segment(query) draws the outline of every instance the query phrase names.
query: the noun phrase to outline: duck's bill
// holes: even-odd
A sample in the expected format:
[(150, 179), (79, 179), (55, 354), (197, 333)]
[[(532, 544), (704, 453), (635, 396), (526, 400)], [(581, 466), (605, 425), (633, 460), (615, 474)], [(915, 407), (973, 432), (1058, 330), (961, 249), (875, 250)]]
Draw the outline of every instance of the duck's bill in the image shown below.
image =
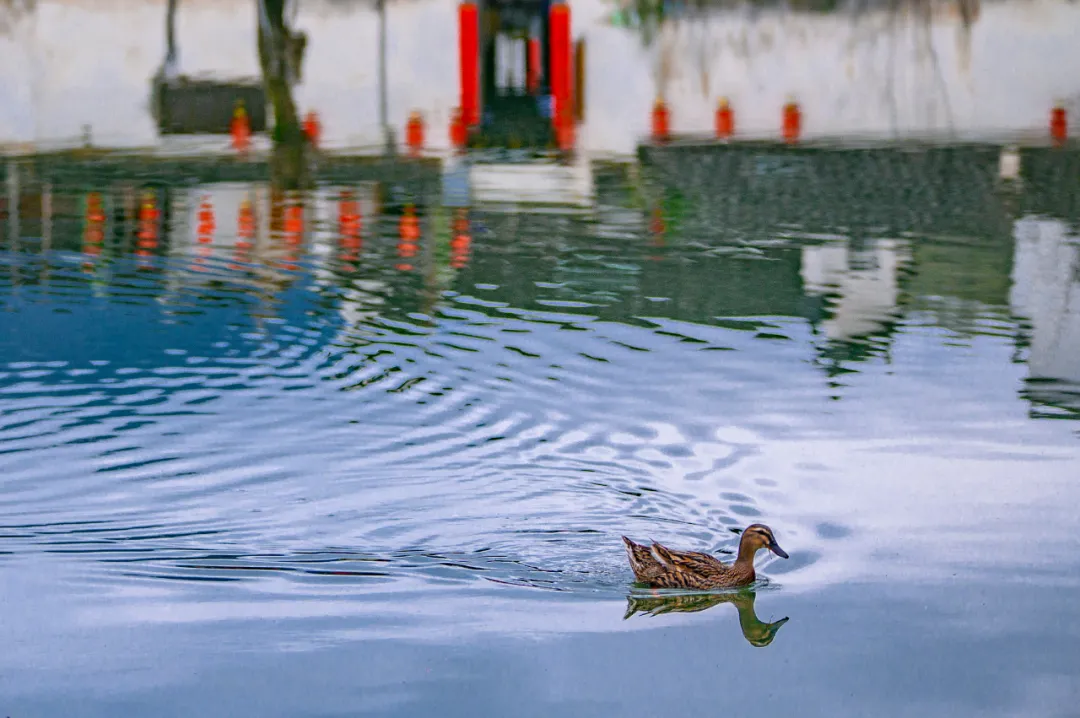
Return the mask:
[(787, 552), (785, 552), (774, 540), (768, 547), (772, 552), (781, 557), (786, 559), (790, 557)]

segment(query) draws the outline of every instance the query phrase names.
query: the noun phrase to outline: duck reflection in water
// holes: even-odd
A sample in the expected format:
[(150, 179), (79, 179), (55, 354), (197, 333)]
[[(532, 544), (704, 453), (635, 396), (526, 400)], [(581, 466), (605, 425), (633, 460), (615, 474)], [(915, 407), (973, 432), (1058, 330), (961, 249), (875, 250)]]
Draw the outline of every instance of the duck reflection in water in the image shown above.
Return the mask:
[(743, 589), (737, 592), (681, 594), (667, 594), (655, 592), (649, 595), (631, 594), (627, 596), (628, 605), (624, 617), (624, 621), (637, 614), (656, 616), (661, 614), (673, 612), (693, 612), (705, 610), (721, 603), (733, 603), (738, 611), (740, 627), (744, 637), (751, 645), (758, 647), (768, 646), (774, 639), (778, 631), (789, 619), (788, 616), (771, 623), (760, 621), (755, 610), (756, 591)]

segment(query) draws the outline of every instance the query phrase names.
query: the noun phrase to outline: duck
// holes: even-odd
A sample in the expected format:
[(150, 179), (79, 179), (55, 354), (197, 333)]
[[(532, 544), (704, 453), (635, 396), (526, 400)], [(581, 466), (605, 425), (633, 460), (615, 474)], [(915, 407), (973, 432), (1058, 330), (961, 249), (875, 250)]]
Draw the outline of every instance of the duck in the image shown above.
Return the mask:
[(786, 560), (789, 556), (778, 544), (771, 528), (763, 524), (752, 524), (742, 532), (737, 557), (731, 565), (725, 564), (710, 554), (693, 551), (675, 551), (655, 542), (650, 546), (639, 544), (624, 536), (622, 538), (625, 545), (630, 565), (638, 582), (653, 588), (677, 588), (697, 590), (706, 590), (741, 587), (751, 584), (757, 579), (753, 563), (758, 550), (766, 548)]

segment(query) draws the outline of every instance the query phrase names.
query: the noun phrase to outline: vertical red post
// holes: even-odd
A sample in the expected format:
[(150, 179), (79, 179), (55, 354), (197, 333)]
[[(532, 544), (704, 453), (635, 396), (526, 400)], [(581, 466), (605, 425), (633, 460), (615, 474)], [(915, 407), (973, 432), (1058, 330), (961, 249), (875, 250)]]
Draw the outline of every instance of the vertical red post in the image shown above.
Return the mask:
[(468, 132), (464, 117), (464, 111), (460, 108), (454, 108), (452, 112), (449, 132), (451, 143), (456, 149), (464, 149), (468, 142)]
[(424, 140), (424, 129), (423, 120), (420, 112), (415, 110), (410, 113), (406, 128), (406, 141), (411, 155), (418, 155), (423, 148)]
[(783, 108), (782, 117), (782, 132), (784, 140), (789, 143), (793, 143), (797, 141), (801, 132), (801, 112), (799, 107), (793, 98), (789, 98)]
[(717, 138), (723, 139), (728, 138), (733, 134), (734, 128), (734, 121), (733, 112), (726, 97), (722, 97), (719, 101), (715, 119), (715, 129)]
[(554, 103), (553, 116), (558, 120), (565, 112), (568, 116), (571, 111), (571, 86), (570, 63), (571, 54), (570, 11), (569, 7), (564, 1), (552, 5), (549, 15), (550, 78)]
[(237, 100), (234, 107), (233, 118), (231, 124), (231, 131), (233, 148), (243, 153), (249, 146), (250, 142), (250, 125), (244, 104), (242, 100)]
[(474, 2), (464, 2), (459, 5), (459, 54), (461, 107), (464, 123), (467, 128), (479, 124), (479, 23), (477, 7)]
[(538, 37), (534, 36), (530, 36), (527, 41), (527, 91), (530, 93), (535, 93), (539, 87), (541, 76), (542, 57), (540, 41)]
[(313, 110), (308, 112), (303, 122), (303, 131), (312, 145), (312, 146), (318, 148), (322, 131), (322, 125), (317, 113)]
[(1066, 111), (1063, 105), (1057, 104), (1051, 109), (1050, 124), (1050, 133), (1053, 140), (1058, 143), (1064, 142), (1067, 137), (1067, 118)]
[(653, 139), (658, 142), (663, 142), (668, 140), (670, 135), (670, 116), (669, 111), (665, 102), (662, 98), (657, 98), (654, 104), (651, 117), (652, 135)]

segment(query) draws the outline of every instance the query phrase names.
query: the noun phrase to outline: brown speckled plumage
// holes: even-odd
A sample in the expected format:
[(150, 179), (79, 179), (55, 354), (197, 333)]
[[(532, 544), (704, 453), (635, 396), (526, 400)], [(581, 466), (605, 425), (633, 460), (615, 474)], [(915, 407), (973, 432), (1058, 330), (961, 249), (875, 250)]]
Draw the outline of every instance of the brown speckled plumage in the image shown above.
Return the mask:
[(789, 556), (778, 546), (770, 528), (762, 524), (753, 524), (743, 532), (737, 558), (732, 564), (728, 565), (703, 552), (675, 551), (654, 542), (650, 548), (623, 537), (631, 567), (638, 582), (657, 588), (684, 588), (698, 590), (705, 590), (743, 586), (753, 583), (756, 577), (753, 562), (757, 549), (766, 548), (785, 558)]

